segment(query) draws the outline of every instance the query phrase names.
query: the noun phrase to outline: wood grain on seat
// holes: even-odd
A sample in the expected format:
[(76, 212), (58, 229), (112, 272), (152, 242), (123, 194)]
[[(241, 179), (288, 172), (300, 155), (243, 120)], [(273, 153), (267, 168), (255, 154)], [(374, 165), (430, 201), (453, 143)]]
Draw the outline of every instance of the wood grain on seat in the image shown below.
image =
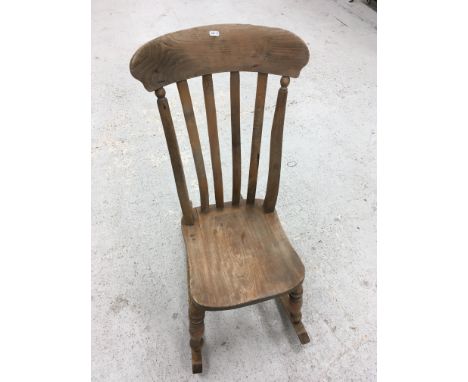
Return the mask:
[(254, 205), (247, 205), (243, 199), (239, 207), (226, 203), (223, 210), (211, 205), (208, 212), (203, 213), (199, 208), (195, 209), (193, 226), (183, 225), (182, 229), (187, 251), (189, 272), (189, 285), (191, 297), (200, 306), (207, 310), (229, 309), (265, 300), (290, 291), (304, 280), (304, 266), (289, 241), (282, 228), (276, 212), (266, 214), (263, 210), (261, 200), (257, 200)]

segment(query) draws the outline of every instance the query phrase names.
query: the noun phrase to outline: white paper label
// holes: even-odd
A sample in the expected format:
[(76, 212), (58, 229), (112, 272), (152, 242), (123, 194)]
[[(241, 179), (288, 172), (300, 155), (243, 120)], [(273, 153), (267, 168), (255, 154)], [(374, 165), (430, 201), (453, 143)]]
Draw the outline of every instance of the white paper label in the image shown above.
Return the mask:
[(218, 37), (220, 36), (220, 32), (218, 31), (209, 31), (209, 35), (213, 37)]

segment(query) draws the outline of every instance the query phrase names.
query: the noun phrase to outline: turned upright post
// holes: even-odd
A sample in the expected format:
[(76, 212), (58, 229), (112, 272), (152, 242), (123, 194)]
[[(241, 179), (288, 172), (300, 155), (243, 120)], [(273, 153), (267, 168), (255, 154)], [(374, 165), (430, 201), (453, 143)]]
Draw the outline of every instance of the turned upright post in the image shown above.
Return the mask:
[(183, 224), (192, 225), (194, 220), (191, 201), (190, 201), (186, 184), (184, 171), (176, 135), (170, 110), (167, 99), (165, 96), (166, 93), (163, 87), (154, 91), (158, 99), (157, 102), (163, 128), (166, 139), (172, 167), (179, 199), (183, 215)]
[(283, 131), (285, 116), (287, 96), (288, 92), (287, 88), (290, 82), (290, 78), (287, 76), (282, 76), (280, 82), (281, 86), (278, 92), (276, 106), (273, 121), (270, 142), (270, 149), (269, 170), (266, 194), (263, 205), (265, 212), (270, 212), (274, 211), (278, 195), (281, 169), (282, 146), (283, 138)]

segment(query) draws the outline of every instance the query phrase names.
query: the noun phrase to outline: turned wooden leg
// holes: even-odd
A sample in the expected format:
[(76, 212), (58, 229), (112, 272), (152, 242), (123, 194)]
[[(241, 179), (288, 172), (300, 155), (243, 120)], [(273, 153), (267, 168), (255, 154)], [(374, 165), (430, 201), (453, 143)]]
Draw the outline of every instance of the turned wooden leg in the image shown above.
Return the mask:
[(201, 349), (203, 344), (204, 324), (205, 311), (200, 307), (190, 300), (189, 305), (189, 317), (190, 323), (189, 327), (190, 337), (190, 344), (192, 355), (192, 373), (202, 373), (202, 358)]
[(301, 311), (302, 303), (302, 297), (303, 291), (302, 284), (301, 284), (289, 292), (289, 299), (287, 294), (285, 294), (280, 297), (280, 300), (283, 306), (288, 313), (292, 324), (301, 343), (302, 344), (310, 343), (310, 339), (306, 330), (302, 322), (302, 315)]
[(302, 300), (303, 291), (302, 284), (301, 284), (289, 293), (289, 305), (291, 321), (294, 324), (301, 322), (302, 316), (301, 310), (303, 301)]

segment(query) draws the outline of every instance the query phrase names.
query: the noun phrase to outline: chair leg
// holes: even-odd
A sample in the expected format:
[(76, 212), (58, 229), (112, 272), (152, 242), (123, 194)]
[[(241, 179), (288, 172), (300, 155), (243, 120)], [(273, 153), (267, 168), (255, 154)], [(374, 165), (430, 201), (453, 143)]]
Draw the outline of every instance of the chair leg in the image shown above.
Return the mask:
[(202, 358), (201, 349), (203, 344), (204, 324), (205, 311), (197, 305), (190, 299), (189, 304), (189, 319), (190, 323), (189, 327), (190, 337), (190, 344), (192, 356), (192, 373), (202, 373)]
[(280, 296), (280, 300), (284, 308), (288, 313), (292, 324), (301, 343), (302, 344), (310, 343), (310, 339), (306, 330), (302, 322), (302, 315), (301, 311), (302, 303), (302, 297), (303, 291), (302, 284), (301, 284), (289, 292), (289, 299), (287, 294)]

